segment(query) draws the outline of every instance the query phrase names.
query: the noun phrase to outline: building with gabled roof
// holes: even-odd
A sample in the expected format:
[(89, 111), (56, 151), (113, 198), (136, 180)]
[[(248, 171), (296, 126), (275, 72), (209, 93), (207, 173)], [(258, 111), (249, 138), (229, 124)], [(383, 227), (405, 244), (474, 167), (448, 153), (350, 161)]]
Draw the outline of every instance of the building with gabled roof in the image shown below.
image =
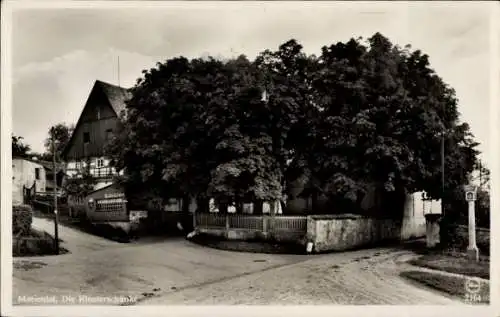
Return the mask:
[(37, 162), (42, 165), (45, 170), (46, 180), (46, 184), (45, 188), (46, 192), (52, 192), (54, 189), (54, 172), (56, 175), (56, 182), (57, 188), (59, 191), (62, 187), (65, 174), (65, 164), (61, 163), (56, 163), (56, 166), (54, 170), (54, 162), (41, 160)]
[(98, 187), (111, 183), (113, 176), (118, 172), (110, 165), (110, 161), (105, 154), (105, 149), (106, 145), (112, 138), (120, 123), (120, 113), (126, 109), (126, 102), (131, 96), (130, 90), (98, 80), (96, 80), (87, 100), (70, 139), (62, 154), (62, 158), (66, 163), (66, 173), (68, 177), (76, 176), (90, 161), (90, 172), (98, 181)]
[(12, 205), (18, 205), (26, 203), (25, 198), (25, 189), (31, 189), (35, 192), (46, 192), (46, 173), (43, 165), (37, 160), (25, 157), (18, 157), (14, 156), (12, 159)]

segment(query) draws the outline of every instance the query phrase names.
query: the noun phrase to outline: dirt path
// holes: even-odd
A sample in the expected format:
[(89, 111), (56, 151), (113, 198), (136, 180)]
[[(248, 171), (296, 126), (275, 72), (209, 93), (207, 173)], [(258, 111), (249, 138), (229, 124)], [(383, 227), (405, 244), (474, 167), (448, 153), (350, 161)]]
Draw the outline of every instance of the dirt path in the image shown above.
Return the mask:
[(457, 300), (448, 298), (440, 294), (418, 286), (398, 276), (400, 272), (411, 267), (405, 261), (415, 256), (407, 251), (397, 251), (386, 249), (377, 249), (316, 256), (308, 260), (231, 279), (205, 285), (194, 285), (190, 288), (170, 292), (156, 298), (152, 298), (141, 303), (147, 305), (174, 304), (178, 303), (203, 305), (208, 304), (218, 304), (222, 305), (243, 304), (295, 305), (300, 304), (330, 305), (334, 304), (351, 305), (375, 304), (380, 305), (411, 305), (416, 304), (449, 305), (462, 304)]
[[(144, 240), (138, 243), (122, 244), (84, 233), (64, 226), (60, 226), (60, 236), (64, 241), (63, 245), (72, 252), (65, 255), (14, 259), (13, 289), (14, 303), (19, 296), (131, 296), (138, 300), (137, 304), (148, 305), (183, 304), (348, 304), (460, 304), (461, 302), (417, 285), (399, 276), (402, 271), (416, 268), (405, 262), (416, 256), (413, 252), (387, 248), (382, 248), (321, 255), (280, 255), (245, 253), (217, 250), (196, 245), (180, 237), (163, 240)], [(53, 222), (43, 219), (34, 219), (34, 227), (52, 233)]]
[[(58, 225), (59, 237), (62, 241), (61, 246), (70, 251), (70, 254), (63, 256), (68, 256), (72, 254), (88, 253), (89, 252), (102, 250), (108, 248), (113, 248), (127, 246), (124, 244), (113, 241), (77, 230), (63, 225)], [(54, 236), (54, 222), (51, 220), (43, 218), (34, 217), (32, 225), (35, 229), (45, 231), (53, 236)]]

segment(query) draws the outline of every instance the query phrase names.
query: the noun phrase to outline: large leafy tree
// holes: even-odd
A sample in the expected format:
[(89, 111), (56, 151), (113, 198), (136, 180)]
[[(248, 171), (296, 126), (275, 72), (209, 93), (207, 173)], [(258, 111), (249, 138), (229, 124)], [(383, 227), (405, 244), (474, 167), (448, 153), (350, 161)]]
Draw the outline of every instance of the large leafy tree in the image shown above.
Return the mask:
[[(260, 85), (265, 92), (267, 99), (264, 105), (266, 116), (259, 119), (261, 124), (265, 126), (270, 142), (272, 154), (276, 161), (275, 166), (279, 183), (282, 189), (282, 194), (289, 194), (293, 183), (302, 175), (309, 173), (309, 166), (305, 154), (315, 132), (315, 120), (319, 114), (314, 102), (315, 93), (312, 88), (313, 73), (318, 69), (317, 58), (313, 56), (309, 56), (302, 51), (302, 46), (296, 41), (292, 39), (284, 43), (275, 51), (267, 50), (258, 55), (254, 63), (259, 71)], [(283, 195), (276, 195), (274, 199), (279, 199)]]
[[(334, 198), (346, 199), (356, 202), (371, 185), (379, 187), (382, 193), (412, 192), (424, 189), (432, 198), (442, 198), (443, 194), (463, 183), (473, 167), (477, 153), (468, 125), (458, 123), (457, 100), (454, 93), (430, 68), (428, 57), (419, 51), (409, 52), (409, 48), (401, 49), (380, 34), (376, 34), (364, 43), (359, 39), (324, 47), (320, 59), (320, 69), (316, 74), (313, 84), (321, 114), (315, 125), (315, 140), (307, 151), (311, 156), (308, 164), (312, 170), (312, 176), (321, 191)], [(445, 187), (443, 192), (441, 181), (441, 145), (443, 132), (445, 148)]]
[(211, 181), (209, 187), (209, 194), (217, 198), (224, 203), (235, 203), (237, 208), (241, 208), (241, 202), (252, 202), (279, 199), (282, 194), (282, 188), (280, 180), (279, 164), (273, 152), (273, 140), (269, 130), (269, 119), (272, 115), (265, 101), (261, 97), (262, 88), (257, 67), (243, 55), (236, 59), (227, 61), (224, 66), (228, 81), (226, 85), (230, 89), (222, 96), (227, 104), (222, 104), (217, 107), (211, 107), (208, 111), (210, 116), (218, 122), (217, 129), (209, 131), (216, 141), (214, 152), (214, 159), (216, 166), (211, 172)]
[(264, 103), (260, 99), (260, 91), (254, 65), (244, 56), (224, 63), (211, 58), (190, 60), (182, 58), (171, 59), (146, 72), (134, 90), (134, 95), (128, 104), (123, 133), (117, 135), (123, 139), (111, 143), (109, 151), (114, 157), (118, 168), (127, 167), (127, 182), (131, 188), (136, 184), (148, 184), (148, 188), (158, 189), (156, 196), (161, 200), (169, 198), (190, 195), (206, 201), (210, 196), (225, 204), (236, 203), (258, 199), (265, 200), (281, 195), (281, 188), (276, 173), (266, 128), (260, 122), (268, 116)]
[[(194, 196), (202, 200), (214, 197), (224, 204), (237, 202), (281, 199), (289, 183), (301, 178), (311, 194), (326, 196), (337, 203), (348, 202), (355, 207), (370, 187), (375, 186), (382, 194), (400, 198), (403, 193), (424, 190), (433, 198), (452, 199), (454, 190), (464, 183), (476, 163), (477, 145), (467, 124), (459, 122), (455, 92), (430, 68), (429, 57), (421, 52), (395, 46), (379, 33), (366, 40), (356, 39), (323, 47), (320, 57), (307, 55), (295, 40), (287, 41), (275, 51), (265, 50), (252, 62), (243, 56), (230, 60), (173, 58), (144, 73), (133, 90), (133, 96), (128, 104), (122, 132), (109, 148), (118, 168), (126, 168), (126, 182), (134, 193), (145, 187), (160, 200), (176, 196)], [(441, 147), (444, 143), (446, 184), (441, 184)]]

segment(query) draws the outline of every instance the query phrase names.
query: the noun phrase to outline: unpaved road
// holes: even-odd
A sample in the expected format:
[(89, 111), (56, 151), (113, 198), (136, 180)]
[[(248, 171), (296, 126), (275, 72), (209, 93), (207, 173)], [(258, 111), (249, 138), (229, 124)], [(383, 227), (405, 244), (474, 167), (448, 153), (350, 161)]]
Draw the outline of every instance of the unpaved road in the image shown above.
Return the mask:
[[(344, 304), (436, 304), (453, 305), (461, 302), (416, 285), (398, 276), (401, 271), (415, 268), (404, 262), (415, 256), (412, 252), (386, 248), (382, 248), (321, 255), (274, 255), (232, 252), (217, 250), (196, 245), (183, 239), (145, 240), (130, 244), (122, 244), (110, 241), (61, 226), (60, 236), (64, 241), (63, 246), (73, 253), (58, 256), (23, 258), (14, 258), (13, 297), (15, 305), (19, 296), (54, 296), (58, 298), (65, 296), (129, 296), (137, 300), (137, 305), (186, 304)], [(52, 233), (52, 223), (43, 219), (34, 219), (34, 226)]]

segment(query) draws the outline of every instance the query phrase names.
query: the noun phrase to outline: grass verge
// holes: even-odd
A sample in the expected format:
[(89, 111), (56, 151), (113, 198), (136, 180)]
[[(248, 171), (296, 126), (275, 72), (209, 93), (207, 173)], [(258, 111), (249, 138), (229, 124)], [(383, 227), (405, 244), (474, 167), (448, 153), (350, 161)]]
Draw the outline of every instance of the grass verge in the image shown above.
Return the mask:
[[(428, 287), (450, 295), (453, 297), (458, 298), (467, 303), (474, 304), (489, 304), (489, 297), (490, 293), (489, 288), (489, 284), (483, 281), (456, 276), (443, 275), (443, 274), (418, 271), (407, 271), (400, 273), (402, 277), (418, 282)], [(472, 281), (477, 281), (476, 288), (473, 288)]]
[(479, 262), (472, 261), (465, 257), (457, 255), (453, 256), (444, 254), (428, 254), (420, 257), (420, 258), (409, 261), (409, 263), (413, 265), (432, 269), (475, 277), (486, 279), (490, 279), (490, 264), (489, 259), (481, 258)]
[[(45, 232), (34, 229), (31, 229), (29, 234), (24, 236), (17, 236), (13, 237), (12, 251), (14, 257), (38, 256), (53, 255), (57, 255), (55, 247), (55, 239), (49, 234)], [(60, 246), (58, 255), (68, 253), (68, 250)], [(63, 242), (60, 238), (58, 242)]]
[(225, 239), (203, 234), (199, 234), (188, 240), (198, 244), (220, 250), (254, 253), (275, 254), (305, 254), (305, 248), (299, 244), (293, 243), (282, 243), (267, 241), (254, 240), (250, 241), (230, 240)]

